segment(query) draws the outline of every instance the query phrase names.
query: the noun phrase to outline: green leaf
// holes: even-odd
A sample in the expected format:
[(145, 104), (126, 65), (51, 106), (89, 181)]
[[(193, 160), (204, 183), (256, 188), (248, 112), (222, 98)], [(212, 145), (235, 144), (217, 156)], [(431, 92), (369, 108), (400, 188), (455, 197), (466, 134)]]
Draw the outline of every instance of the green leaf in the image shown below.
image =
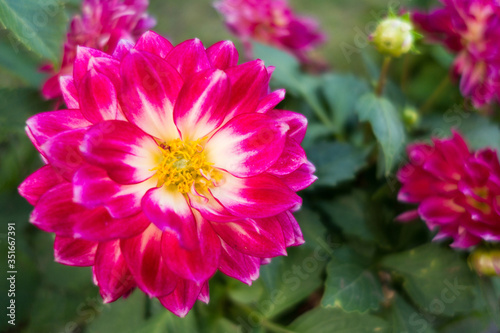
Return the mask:
[(357, 311), (363, 313), (372, 310), (377, 310), (383, 298), (382, 288), (379, 280), (372, 272), (356, 264), (342, 264), (333, 259), (327, 266), (327, 278), (325, 282), (325, 292), (323, 296), (321, 304), (325, 307), (333, 307), (340, 308), (347, 312)]
[(307, 155), (316, 167), (316, 174), (318, 178), (316, 182), (317, 185), (335, 186), (342, 182), (354, 179), (357, 172), (366, 165), (367, 150), (360, 150), (347, 143), (335, 142), (322, 142), (312, 146), (308, 151)]
[(370, 123), (374, 134), (382, 149), (384, 155), (385, 175), (389, 175), (394, 165), (398, 160), (405, 144), (405, 137), (404, 126), (397, 112), (391, 102), (387, 99), (378, 97), (371, 93), (365, 95), (361, 98), (356, 106), (357, 112), (361, 121), (366, 121)]
[(363, 240), (371, 242), (375, 241), (375, 237), (369, 227), (368, 202), (367, 196), (364, 192), (358, 191), (354, 191), (350, 194), (337, 197), (330, 201), (321, 203), (322, 207), (336, 225), (341, 228), (344, 233), (349, 236), (353, 236)]
[(434, 333), (435, 331), (432, 327), (432, 323), (419, 314), (419, 312), (405, 301), (402, 297), (396, 294), (391, 309), (391, 313), (392, 333)]
[(279, 314), (292, 307), (309, 296), (322, 285), (323, 281), (321, 276), (329, 256), (323, 251), (315, 251), (306, 247), (300, 248), (288, 248), (288, 257), (282, 257), (274, 258), (271, 263), (261, 268), (259, 281), (263, 283), (265, 287), (265, 291), (262, 297), (255, 307), (255, 311), (260, 315), (270, 318)]
[(351, 74), (328, 74), (323, 77), (324, 82), (323, 85), (322, 90), (332, 112), (333, 123), (335, 127), (336, 132), (343, 132), (343, 129), (348, 119), (354, 115), (354, 110), (357, 100), (363, 95), (369, 91), (369, 87), (366, 81), (359, 78)]
[(388, 268), (404, 279), (403, 287), (416, 304), (426, 311), (434, 315), (446, 315), (450, 316), (469, 311), (474, 310), (475, 288), (473, 275), (465, 262), (456, 252), (435, 244), (425, 244), (412, 250), (387, 256), (382, 260), (382, 265)]
[(295, 320), (287, 329), (299, 333), (329, 333), (333, 332), (338, 333), (382, 333), (389, 332), (389, 328), (387, 322), (378, 317), (367, 314), (351, 313), (347, 313), (337, 309), (328, 309), (319, 307), (304, 314)]
[(326, 112), (319, 98), (318, 93), (319, 88), (322, 84), (322, 79), (311, 76), (301, 72), (299, 62), (291, 55), (278, 49), (254, 42), (252, 43), (255, 57), (264, 60), (266, 66), (276, 66), (271, 79), (275, 84), (281, 88), (287, 89), (287, 92), (302, 97), (313, 110), (318, 118), (333, 131), (333, 125)]
[(44, 58), (48, 59), (56, 64), (59, 58), (63, 47), (61, 47), (66, 29), (67, 18), (64, 9), (64, 3), (57, 0), (38, 1), (36, 0), (25, 0), (21, 1), (13, 0), (0, 0), (0, 26), (9, 30), (8, 38), (13, 49), (19, 51), (19, 44), (21, 44), (29, 50)]

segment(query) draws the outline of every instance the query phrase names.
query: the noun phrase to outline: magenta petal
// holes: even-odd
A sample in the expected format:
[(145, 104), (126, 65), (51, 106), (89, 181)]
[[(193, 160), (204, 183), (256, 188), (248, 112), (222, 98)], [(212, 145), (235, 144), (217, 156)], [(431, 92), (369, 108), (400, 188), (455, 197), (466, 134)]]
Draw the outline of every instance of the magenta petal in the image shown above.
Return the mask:
[(83, 117), (79, 110), (60, 110), (56, 111), (40, 113), (31, 117), (27, 121), (27, 126), (26, 130), (33, 143), (37, 149), (52, 137), (65, 131), (81, 128), (84, 128), (92, 125), (88, 120)]
[(282, 154), (286, 140), (286, 133), (290, 127), (282, 122), (278, 122), (267, 116), (262, 114), (244, 114), (234, 118), (216, 132), (206, 145), (207, 158), (213, 163), (215, 167), (223, 169), (236, 176), (243, 177), (253, 176), (262, 173), (275, 163)]
[(197, 247), (197, 234), (195, 218), (187, 201), (183, 194), (175, 190), (168, 189), (164, 186), (160, 188), (153, 188), (146, 193), (142, 201), (142, 206), (144, 213), (159, 229), (163, 231), (168, 230), (174, 232), (177, 236), (182, 246), (187, 248), (192, 249)]
[(86, 129), (77, 129), (60, 133), (46, 141), (41, 148), (42, 152), (56, 172), (66, 179), (70, 181), (77, 169), (85, 163), (85, 162), (79, 148), (84, 136)]
[(286, 175), (298, 169), (302, 165), (307, 162), (307, 160), (305, 152), (299, 144), (292, 139), (287, 138), (284, 149), (281, 155), (277, 161), (267, 170), (268, 173), (279, 176)]
[(269, 218), (252, 220), (252, 219), (243, 220), (232, 222), (224, 222), (220, 223), (212, 222), (211, 224), (216, 233), (230, 246), (236, 250), (244, 254), (262, 258), (268, 258), (286, 254), (283, 232), (277, 217), (271, 217)]
[(94, 265), (95, 254), (97, 249), (98, 243), (96, 242), (89, 241), (67, 237), (64, 237), (56, 235), (54, 243), (54, 257), (56, 262), (66, 265), (75, 266), (90, 266)]
[(201, 289), (197, 299), (206, 304), (208, 304), (210, 300), (209, 290), (209, 286), (208, 279), (203, 285)]
[(89, 67), (89, 72), (94, 71), (102, 75), (106, 76), (112, 84), (116, 90), (116, 92), (121, 92), (122, 80), (120, 73), (120, 62), (115, 59), (112, 59), (100, 57), (98, 58), (91, 58), (88, 65)]
[(121, 240), (121, 250), (127, 264), (139, 288), (151, 297), (157, 297), (164, 296), (170, 293), (174, 290), (176, 284), (177, 278), (168, 268), (161, 254), (161, 242), (162, 232), (152, 224), (139, 235), (130, 239)]
[(410, 222), (419, 218), (418, 210), (415, 210), (417, 209), (406, 212), (405, 212), (399, 215), (395, 218), (396, 221), (404, 223), (409, 222)]
[(79, 46), (77, 48), (77, 54), (74, 62), (73, 71), (74, 82), (77, 89), (78, 89), (81, 82), (83, 78), (88, 72), (88, 67), (90, 60), (94, 57), (102, 57), (110, 59), (114, 59), (109, 55), (96, 49)]
[(276, 217), (282, 228), (286, 247), (293, 246), (298, 246), (304, 244), (305, 241), (300, 227), (298, 223), (295, 218), (290, 211), (286, 211), (279, 214)]
[(239, 56), (237, 50), (234, 45), (232, 41), (220, 41), (206, 49), (207, 56), (213, 68), (221, 69), (224, 70), (230, 67), (237, 65)]
[(60, 84), (60, 88), (66, 105), (69, 109), (80, 109), (79, 102), (78, 92), (74, 84), (74, 81), (72, 76), (61, 76), (59, 80)]
[(60, 175), (49, 165), (45, 165), (36, 171), (28, 177), (19, 185), (18, 190), (21, 196), (25, 198), (30, 204), (35, 205), (39, 201), (40, 197), (52, 188), (64, 182), (64, 178)]
[(306, 117), (302, 115), (291, 111), (272, 109), (265, 114), (277, 121), (285, 122), (290, 128), (287, 134), (290, 138), (294, 140), (298, 143), (301, 143), (305, 136), (308, 122)]
[(125, 39), (121, 39), (118, 43), (114, 50), (112, 56), (114, 56), (112, 57), (121, 61), (130, 51), (134, 46), (134, 44), (130, 41)]
[(203, 196), (199, 195), (195, 195), (190, 193), (189, 196), (189, 201), (191, 206), (198, 211), (199, 211), (202, 216), (209, 221), (224, 222), (237, 220), (238, 218), (233, 215), (224, 207), (209, 193), (203, 194)]
[(222, 248), (219, 269), (222, 273), (239, 280), (244, 283), (250, 285), (259, 277), (260, 258), (253, 257), (242, 253), (234, 249), (223, 241), (221, 241)]
[(111, 179), (121, 184), (132, 184), (141, 182), (153, 176), (156, 171), (152, 170), (157, 166), (158, 154), (161, 153), (155, 140), (151, 137), (132, 124), (124, 121), (111, 120), (98, 123), (88, 130), (85, 136), (81, 149), (86, 159), (91, 163), (99, 166), (105, 169)]
[(459, 216), (465, 212), (465, 209), (453, 202), (453, 199), (444, 198), (438, 197), (431, 197), (424, 200), (419, 206), (418, 211), (422, 219), (428, 222), (439, 224), (445, 224), (450, 223), (456, 221)]
[(216, 199), (234, 215), (246, 218), (261, 218), (273, 216), (290, 209), (299, 207), (301, 204), (301, 198), (281, 181), (275, 176), (264, 174), (248, 178), (241, 179), (225, 173), (221, 186), (212, 188), (211, 192)]
[(166, 296), (158, 298), (163, 306), (176, 315), (182, 318), (186, 316), (196, 301), (204, 284), (203, 282), (198, 283), (190, 281), (183, 279), (179, 279), (176, 286), (175, 290), (170, 294)]
[(286, 93), (284, 89), (280, 89), (269, 94), (260, 100), (258, 105), (257, 108), (256, 112), (261, 113), (266, 113), (274, 109), (285, 97), (285, 93)]
[(309, 162), (306, 162), (295, 171), (287, 175), (280, 177), (284, 184), (288, 186), (291, 190), (295, 191), (299, 191), (305, 189), (317, 180), (317, 177), (313, 175), (315, 168), (313, 164)]
[(123, 80), (123, 90), (120, 98), (124, 113), (127, 119), (149, 134), (166, 141), (173, 139), (178, 138), (178, 133), (173, 121), (173, 109), (183, 82), (179, 74), (173, 67), (160, 57), (148, 52), (132, 50), (128, 56), (122, 62), (121, 69), (121, 73)]
[(189, 250), (182, 247), (175, 232), (165, 231), (162, 238), (162, 252), (165, 259), (171, 270), (178, 275), (183, 278), (202, 283), (211, 277), (215, 272), (219, 264), (220, 250), (220, 242), (219, 238), (212, 228), (209, 222), (205, 220), (200, 216), (197, 216), (197, 233), (195, 241), (198, 243), (196, 249)]
[(109, 178), (105, 170), (101, 168), (87, 164), (79, 169), (75, 174), (73, 178), (74, 192), (74, 201), (83, 205), (88, 208), (95, 208), (99, 206), (105, 206), (108, 211), (113, 218), (122, 218), (137, 214), (141, 209), (141, 200), (145, 193), (151, 188), (156, 187), (156, 183), (153, 179), (141, 183), (130, 185), (122, 185), (118, 184)]
[(105, 75), (97, 73), (95, 70), (90, 70), (83, 80), (80, 86), (80, 99), (81, 111), (85, 118), (94, 124), (103, 120), (111, 120), (116, 119), (118, 112), (119, 114), (118, 103), (115, 88), (111, 81)]
[(201, 41), (197, 38), (182, 42), (173, 48), (167, 56), (166, 59), (181, 75), (185, 79), (192, 77), (195, 73), (206, 70), (211, 68), (205, 49)]
[(131, 289), (135, 287), (135, 281), (128, 268), (120, 249), (120, 240), (115, 240), (113, 241), (99, 243), (96, 253), (95, 258), (94, 273), (97, 284), (104, 303), (109, 303), (114, 301), (131, 291)]
[(211, 132), (219, 126), (223, 121), (227, 111), (226, 106), (229, 93), (229, 82), (225, 73), (220, 70), (208, 70), (195, 75), (187, 80), (180, 92), (177, 102), (174, 109), (174, 121), (182, 136), (183, 140), (196, 140), (203, 137)]
[(234, 67), (228, 68), (226, 72), (231, 83), (231, 98), (228, 105), (228, 119), (230, 119), (237, 115), (244, 113), (254, 113), (259, 103), (259, 101), (262, 96), (267, 93), (269, 76), (262, 60), (258, 59)]
[(169, 52), (173, 49), (173, 45), (165, 38), (158, 34), (152, 31), (147, 31), (141, 36), (134, 47), (134, 49), (142, 51), (146, 51), (154, 54), (162, 58), (165, 58)]

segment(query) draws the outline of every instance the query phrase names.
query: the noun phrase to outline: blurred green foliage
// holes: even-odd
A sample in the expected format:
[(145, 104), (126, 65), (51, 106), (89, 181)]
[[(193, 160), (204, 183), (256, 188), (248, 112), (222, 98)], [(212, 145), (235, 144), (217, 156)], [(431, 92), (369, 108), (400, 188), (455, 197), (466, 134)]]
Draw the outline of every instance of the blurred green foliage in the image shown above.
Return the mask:
[[(397, 224), (393, 218), (408, 208), (396, 201), (397, 185), (393, 171), (405, 162), (402, 147), (411, 141), (449, 135), (451, 127), (460, 128), (473, 148), (488, 146), (500, 148), (500, 130), (497, 123), (467, 108), (454, 82), (446, 82), (452, 57), (440, 46), (419, 45), (420, 55), (410, 54), (394, 62), (384, 96), (375, 96), (372, 92), (380, 71), (381, 57), (374, 53), (367, 40), (368, 32), (385, 13), (388, 2), (381, 0), (350, 1), (338, 0), (291, 1), (298, 11), (317, 16), (331, 40), (316, 53), (335, 69), (321, 76), (305, 73), (294, 58), (283, 52), (264, 45), (255, 44), (256, 56), (276, 67), (272, 82), (273, 88), (287, 88), (287, 99), (279, 106), (308, 115), (309, 129), (303, 145), (316, 166), (319, 179), (311, 188), (303, 192), (304, 208), (296, 214), (307, 243), (262, 267), (259, 279), (250, 287), (218, 273), (210, 282), (211, 300), (208, 305), (197, 303), (187, 318), (179, 319), (164, 309), (156, 299), (149, 299), (137, 290), (127, 299), (104, 305), (92, 280), (91, 270), (54, 264), (52, 249), (53, 236), (39, 231), (27, 222), (32, 207), (16, 194), (17, 184), (43, 163), (23, 131), (25, 120), (36, 113), (51, 109), (52, 104), (42, 101), (38, 89), (44, 77), (37, 69), (44, 62), (58, 62), (68, 17), (79, 10), (79, 0), (55, 1), (50, 22), (27, 39), (20, 27), (27, 24), (26, 17), (40, 12), (39, 1), (0, 0), (0, 37), (0, 227), (0, 291), (0, 308), (7, 309), (6, 282), (7, 222), (16, 223), (16, 327), (10, 327), (2, 313), (0, 331), (15, 332), (157, 333), (162, 332), (284, 332), (292, 333), (347, 332), (496, 332), (499, 324), (500, 279), (477, 278), (466, 264), (466, 253), (453, 251), (445, 244), (430, 243), (432, 236), (423, 223)], [(152, 0), (150, 12), (158, 18), (157, 30), (176, 43), (188, 38), (199, 37), (207, 45), (222, 39), (234, 39), (225, 29), (209, 0), (160, 1)], [(422, 121), (413, 128), (404, 128), (401, 118), (404, 108), (409, 105), (420, 107)], [(394, 2), (400, 7), (437, 5), (435, 1)]]

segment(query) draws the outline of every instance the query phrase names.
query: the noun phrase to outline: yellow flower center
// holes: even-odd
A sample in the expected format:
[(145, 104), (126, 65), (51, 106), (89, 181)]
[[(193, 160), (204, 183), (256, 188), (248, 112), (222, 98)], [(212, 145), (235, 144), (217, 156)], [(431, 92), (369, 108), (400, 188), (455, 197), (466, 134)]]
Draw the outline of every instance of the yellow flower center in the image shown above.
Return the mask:
[(214, 168), (207, 160), (202, 140), (190, 141), (186, 142), (179, 139), (176, 139), (167, 143), (163, 143), (159, 145), (162, 155), (159, 164), (152, 170), (157, 170), (156, 175), (158, 179), (157, 187), (166, 186), (176, 186), (179, 192), (184, 194), (190, 192), (193, 187), (199, 192), (206, 192), (208, 188), (220, 181), (223, 175)]

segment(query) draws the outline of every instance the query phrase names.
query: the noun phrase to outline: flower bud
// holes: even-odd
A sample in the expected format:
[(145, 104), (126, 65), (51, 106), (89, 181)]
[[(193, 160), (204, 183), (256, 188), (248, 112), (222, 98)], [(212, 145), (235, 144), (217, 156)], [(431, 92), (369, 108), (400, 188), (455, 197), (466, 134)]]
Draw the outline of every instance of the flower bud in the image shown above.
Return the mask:
[(413, 107), (406, 107), (403, 111), (403, 121), (406, 127), (410, 129), (414, 128), (418, 124), (420, 120), (420, 116), (417, 110)]
[(492, 250), (478, 249), (472, 253), (469, 257), (469, 265), (474, 268), (479, 275), (492, 276), (500, 276), (500, 250), (496, 249)]
[(372, 35), (372, 41), (379, 52), (387, 56), (398, 57), (408, 52), (412, 49), (414, 41), (414, 34), (413, 27), (410, 21), (404, 18), (394, 17), (390, 17), (381, 21)]

